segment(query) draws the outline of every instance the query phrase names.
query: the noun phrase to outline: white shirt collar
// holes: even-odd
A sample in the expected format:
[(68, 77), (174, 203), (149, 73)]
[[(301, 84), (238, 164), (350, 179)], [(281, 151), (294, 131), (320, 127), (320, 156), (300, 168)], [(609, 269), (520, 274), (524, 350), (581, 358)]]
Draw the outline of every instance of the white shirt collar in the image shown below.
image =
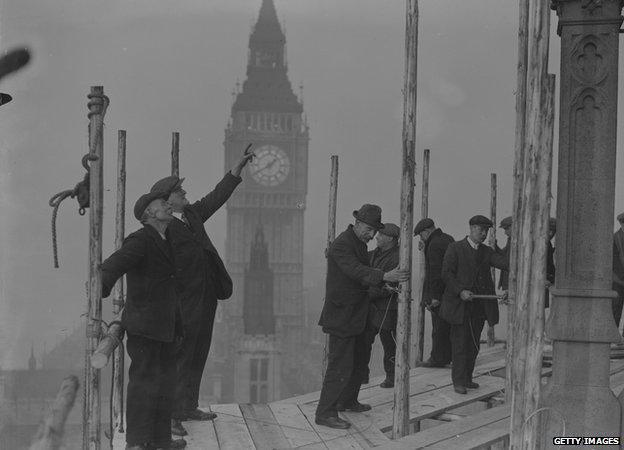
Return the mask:
[(467, 240), (470, 245), (473, 249), (477, 250), (480, 244), (472, 240), (470, 236), (467, 236)]

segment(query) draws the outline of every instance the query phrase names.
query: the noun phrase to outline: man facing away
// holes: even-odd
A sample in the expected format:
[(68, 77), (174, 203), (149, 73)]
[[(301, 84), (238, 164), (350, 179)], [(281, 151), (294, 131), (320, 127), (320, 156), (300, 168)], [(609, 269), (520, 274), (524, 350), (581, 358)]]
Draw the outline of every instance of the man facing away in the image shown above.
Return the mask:
[(432, 323), (432, 350), (428, 360), (419, 365), (423, 367), (442, 368), (451, 362), (450, 324), (440, 317), (441, 300), (444, 292), (444, 282), (442, 278), (442, 267), (444, 256), (448, 247), (454, 240), (450, 235), (443, 233), (441, 229), (436, 227), (434, 221), (428, 217), (418, 222), (414, 230), (414, 235), (420, 236), (425, 256), (425, 279), (423, 285), (423, 301), (431, 313)]
[[(376, 335), (379, 334), (384, 353), (383, 358), (383, 363), (386, 379), (379, 385), (383, 388), (390, 388), (394, 386), (394, 377), (396, 346), (395, 338), (397, 321), (397, 303), (396, 294), (390, 290), (376, 286), (370, 286), (368, 292), (370, 307), (367, 328), (367, 332), (370, 347), (372, 347)], [(385, 272), (396, 268), (399, 264), (399, 250), (398, 241), (401, 229), (395, 224), (386, 222), (376, 236), (377, 247), (369, 253), (370, 266)], [(394, 282), (391, 287), (397, 287)]]
[(467, 394), (467, 388), (475, 389), (480, 386), (472, 380), (475, 362), (479, 351), (481, 333), (486, 319), (491, 327), (498, 322), (498, 304), (496, 300), (479, 299), (474, 297), (480, 295), (494, 295), (494, 284), (491, 273), (491, 267), (508, 270), (508, 259), (484, 244), (488, 231), (493, 225), (489, 219), (478, 214), (469, 220), (470, 234), (463, 240), (449, 244), (443, 261), (442, 276), (445, 286), (440, 312), (441, 317), (451, 324), (452, 368), (451, 374), (455, 392), (462, 394)]
[(613, 252), (613, 278), (612, 289), (617, 292), (617, 297), (612, 302), (614, 319), (617, 327), (619, 327), (624, 301), (624, 212), (617, 216), (617, 219), (620, 225), (620, 229), (616, 231), (614, 235)]
[(243, 169), (254, 154), (249, 153), (243, 156), (210, 193), (192, 204), (186, 199), (186, 192), (182, 186), (183, 179), (173, 176), (166, 177), (155, 183), (151, 190), (155, 192), (162, 191), (167, 193), (175, 218), (170, 222), (169, 229), (175, 259), (176, 275), (182, 290), (180, 294), (184, 335), (178, 347), (177, 356), (177, 383), (175, 394), (172, 429), (173, 434), (182, 435), (187, 434), (180, 422), (187, 420), (213, 420), (217, 414), (200, 410), (198, 402), (200, 385), (211, 343), (212, 334), (218, 299), (228, 299), (232, 293), (232, 281), (219, 254), (205, 231), (204, 224), (229, 198), (242, 180), (240, 176)]
[(126, 273), (127, 280), (127, 298), (121, 321), (127, 335), (126, 348), (131, 360), (127, 389), (126, 428), (126, 450), (145, 450), (183, 448), (187, 443), (182, 439), (172, 441), (171, 436), (171, 417), (176, 370), (175, 365), (175, 340), (182, 332), (180, 309), (172, 250), (170, 244), (168, 226), (173, 218), (171, 206), (166, 202), (167, 194), (162, 192), (153, 192), (139, 197), (134, 208), (134, 216), (143, 224), (143, 228), (129, 235), (121, 247), (101, 264), (103, 297), (107, 297), (117, 280)]
[(319, 324), (329, 336), (329, 345), (327, 359), (327, 367), (317, 408), (315, 420), (317, 424), (335, 428), (345, 429), (350, 427), (350, 423), (338, 417), (338, 411), (347, 410), (355, 412), (362, 412), (371, 409), (370, 405), (361, 404), (357, 400), (361, 384), (367, 373), (368, 359), (368, 348), (365, 330), (369, 308), (367, 289), (372, 286), (381, 287), (384, 282), (392, 283), (407, 280), (410, 272), (396, 269), (387, 272), (369, 267), (367, 244), (383, 226), (381, 222), (381, 208), (375, 205), (365, 204), (359, 210), (353, 212), (355, 223), (351, 225), (332, 242), (327, 252), (326, 294)]

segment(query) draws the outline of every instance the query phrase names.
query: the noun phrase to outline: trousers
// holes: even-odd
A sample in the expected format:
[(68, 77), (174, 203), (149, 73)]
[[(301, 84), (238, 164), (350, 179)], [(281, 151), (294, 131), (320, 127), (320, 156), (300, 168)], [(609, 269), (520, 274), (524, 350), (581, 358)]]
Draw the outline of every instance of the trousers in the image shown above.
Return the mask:
[(443, 364), (448, 364), (451, 360), (452, 357), (451, 352), (451, 338), (450, 340), (451, 325), (439, 316), (438, 311), (439, 311), (439, 307), (431, 311), (432, 323), (432, 348), (430, 358), (432, 362)]
[(176, 347), (174, 342), (161, 342), (128, 333), (126, 347), (131, 360), (127, 390), (126, 418), (127, 422), (126, 439), (128, 445), (153, 444), (163, 444), (171, 441), (171, 425), (173, 394), (176, 376), (175, 359), (175, 351)]
[(452, 367), (451, 374), (453, 384), (465, 387), (467, 383), (472, 382), (473, 371), (480, 345), (480, 338), (485, 322), (485, 316), (471, 307), (474, 305), (467, 305), (464, 312), (463, 322), (460, 324), (451, 324), (451, 330), (450, 334), (452, 351)]
[(366, 331), (356, 336), (340, 337), (330, 334), (327, 361), (327, 366), (323, 381), (321, 392), (316, 412), (316, 418), (337, 417), (336, 404), (350, 405), (356, 402), (362, 382), (367, 377), (368, 365), (370, 354)]

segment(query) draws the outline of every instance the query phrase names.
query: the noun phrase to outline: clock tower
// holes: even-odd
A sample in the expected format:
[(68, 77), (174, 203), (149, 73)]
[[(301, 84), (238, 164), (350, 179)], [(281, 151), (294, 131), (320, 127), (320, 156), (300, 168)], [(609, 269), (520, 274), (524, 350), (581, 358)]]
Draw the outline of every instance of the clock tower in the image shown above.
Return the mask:
[[(263, 237), (268, 253), (269, 267), (273, 277), (272, 295), (276, 350), (281, 355), (280, 372), (280, 395), (284, 397), (300, 393), (301, 359), (304, 354), (303, 332), (305, 308), (303, 302), (303, 249), (304, 217), (308, 171), (308, 128), (304, 118), (302, 103), (293, 92), (287, 73), (285, 37), (278, 20), (273, 0), (263, 0), (257, 22), (250, 35), (246, 79), (236, 96), (231, 112), (231, 117), (225, 132), (225, 167), (232, 167), (251, 142), (256, 156), (246, 167), (242, 183), (227, 203), (226, 263), (234, 284), (233, 296), (230, 300), (220, 303), (221, 312), (215, 333), (217, 342), (225, 338), (222, 349), (229, 349), (229, 355), (239, 355), (253, 348), (245, 331), (245, 319), (249, 321), (249, 307), (244, 300), (245, 279), (260, 213), (262, 218)], [(235, 385), (228, 388), (228, 378), (223, 378), (223, 401), (247, 401), (244, 392), (237, 388), (246, 374), (234, 373)], [(229, 367), (235, 372), (246, 365), (229, 361)], [(223, 354), (222, 360), (227, 363), (227, 355)]]

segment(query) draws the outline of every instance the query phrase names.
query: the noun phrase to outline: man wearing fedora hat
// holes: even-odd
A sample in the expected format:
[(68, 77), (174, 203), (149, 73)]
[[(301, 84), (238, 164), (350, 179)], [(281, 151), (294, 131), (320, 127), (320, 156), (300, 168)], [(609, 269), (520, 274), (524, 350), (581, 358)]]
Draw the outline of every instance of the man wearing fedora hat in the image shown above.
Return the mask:
[(419, 364), (423, 367), (440, 368), (444, 367), (451, 362), (450, 324), (441, 318), (439, 314), (444, 287), (444, 283), (442, 279), (442, 264), (447, 248), (454, 240), (450, 235), (443, 233), (441, 229), (436, 227), (434, 221), (428, 217), (418, 222), (414, 230), (414, 236), (418, 235), (422, 243), (425, 257), (425, 277), (423, 285), (422, 300), (430, 311), (432, 319), (432, 347), (430, 356), (428, 360)]
[(126, 273), (127, 295), (121, 321), (127, 335), (126, 348), (131, 360), (127, 390), (126, 427), (126, 450), (141, 450), (183, 448), (187, 443), (182, 439), (172, 440), (170, 427), (176, 371), (175, 366), (175, 338), (182, 334), (181, 316), (173, 256), (168, 228), (173, 219), (171, 206), (166, 201), (168, 194), (163, 192), (151, 192), (140, 197), (134, 207), (134, 217), (143, 224), (143, 228), (129, 235), (121, 247), (101, 264), (103, 297), (108, 297), (117, 280)]
[(319, 324), (329, 336), (329, 343), (326, 371), (316, 413), (315, 423), (329, 427), (346, 429), (350, 427), (350, 423), (338, 417), (337, 410), (345, 410), (359, 412), (369, 410), (371, 406), (359, 403), (357, 399), (362, 382), (367, 375), (368, 348), (365, 330), (369, 309), (367, 290), (370, 286), (381, 287), (384, 282), (391, 283), (403, 281), (409, 279), (409, 272), (397, 268), (386, 272), (380, 269), (370, 267), (366, 245), (383, 226), (381, 219), (381, 208), (376, 205), (365, 204), (357, 211), (352, 212), (356, 222), (351, 225), (332, 242), (327, 252), (326, 294)]
[(613, 313), (616, 324), (619, 327), (624, 301), (624, 212), (618, 215), (617, 217), (620, 227), (614, 234), (613, 253), (613, 278), (612, 289), (617, 293), (617, 297), (612, 300)]
[(183, 435), (187, 434), (180, 421), (187, 420), (213, 420), (216, 414), (198, 409), (198, 402), (200, 383), (210, 347), (218, 299), (228, 299), (232, 293), (232, 281), (219, 254), (205, 231), (204, 224), (229, 198), (242, 180), (240, 175), (247, 162), (252, 158), (253, 152), (242, 156), (238, 162), (224, 177), (210, 193), (194, 203), (190, 203), (182, 186), (184, 180), (174, 176), (165, 177), (154, 184), (152, 191), (164, 191), (173, 209), (174, 218), (169, 226), (175, 259), (177, 277), (181, 287), (181, 299), (184, 334), (178, 348), (177, 361), (178, 373), (173, 416), (173, 434)]
[[(395, 337), (397, 321), (397, 303), (396, 294), (390, 290), (371, 285), (368, 291), (368, 298), (370, 305), (369, 315), (366, 330), (369, 341), (369, 362), (373, 343), (376, 335), (379, 334), (384, 353), (383, 358), (383, 363), (386, 379), (379, 385), (383, 388), (390, 388), (394, 386), (394, 373), (396, 348)], [(399, 250), (398, 241), (401, 229), (395, 224), (386, 222), (376, 235), (377, 247), (369, 253), (369, 263), (371, 267), (385, 271), (395, 269), (399, 264)], [(389, 287), (396, 287), (396, 283), (391, 283)]]
[(491, 295), (495, 293), (491, 271), (491, 267), (508, 270), (508, 259), (483, 244), (493, 223), (486, 217), (478, 215), (469, 219), (470, 234), (463, 240), (449, 244), (443, 260), (442, 275), (445, 286), (440, 312), (441, 317), (451, 324), (452, 370), (452, 382), (457, 393), (466, 394), (466, 388), (474, 389), (480, 386), (472, 380), (475, 361), (479, 351), (481, 333), (486, 319), (491, 327), (499, 322), (498, 301), (474, 298), (475, 295)]

